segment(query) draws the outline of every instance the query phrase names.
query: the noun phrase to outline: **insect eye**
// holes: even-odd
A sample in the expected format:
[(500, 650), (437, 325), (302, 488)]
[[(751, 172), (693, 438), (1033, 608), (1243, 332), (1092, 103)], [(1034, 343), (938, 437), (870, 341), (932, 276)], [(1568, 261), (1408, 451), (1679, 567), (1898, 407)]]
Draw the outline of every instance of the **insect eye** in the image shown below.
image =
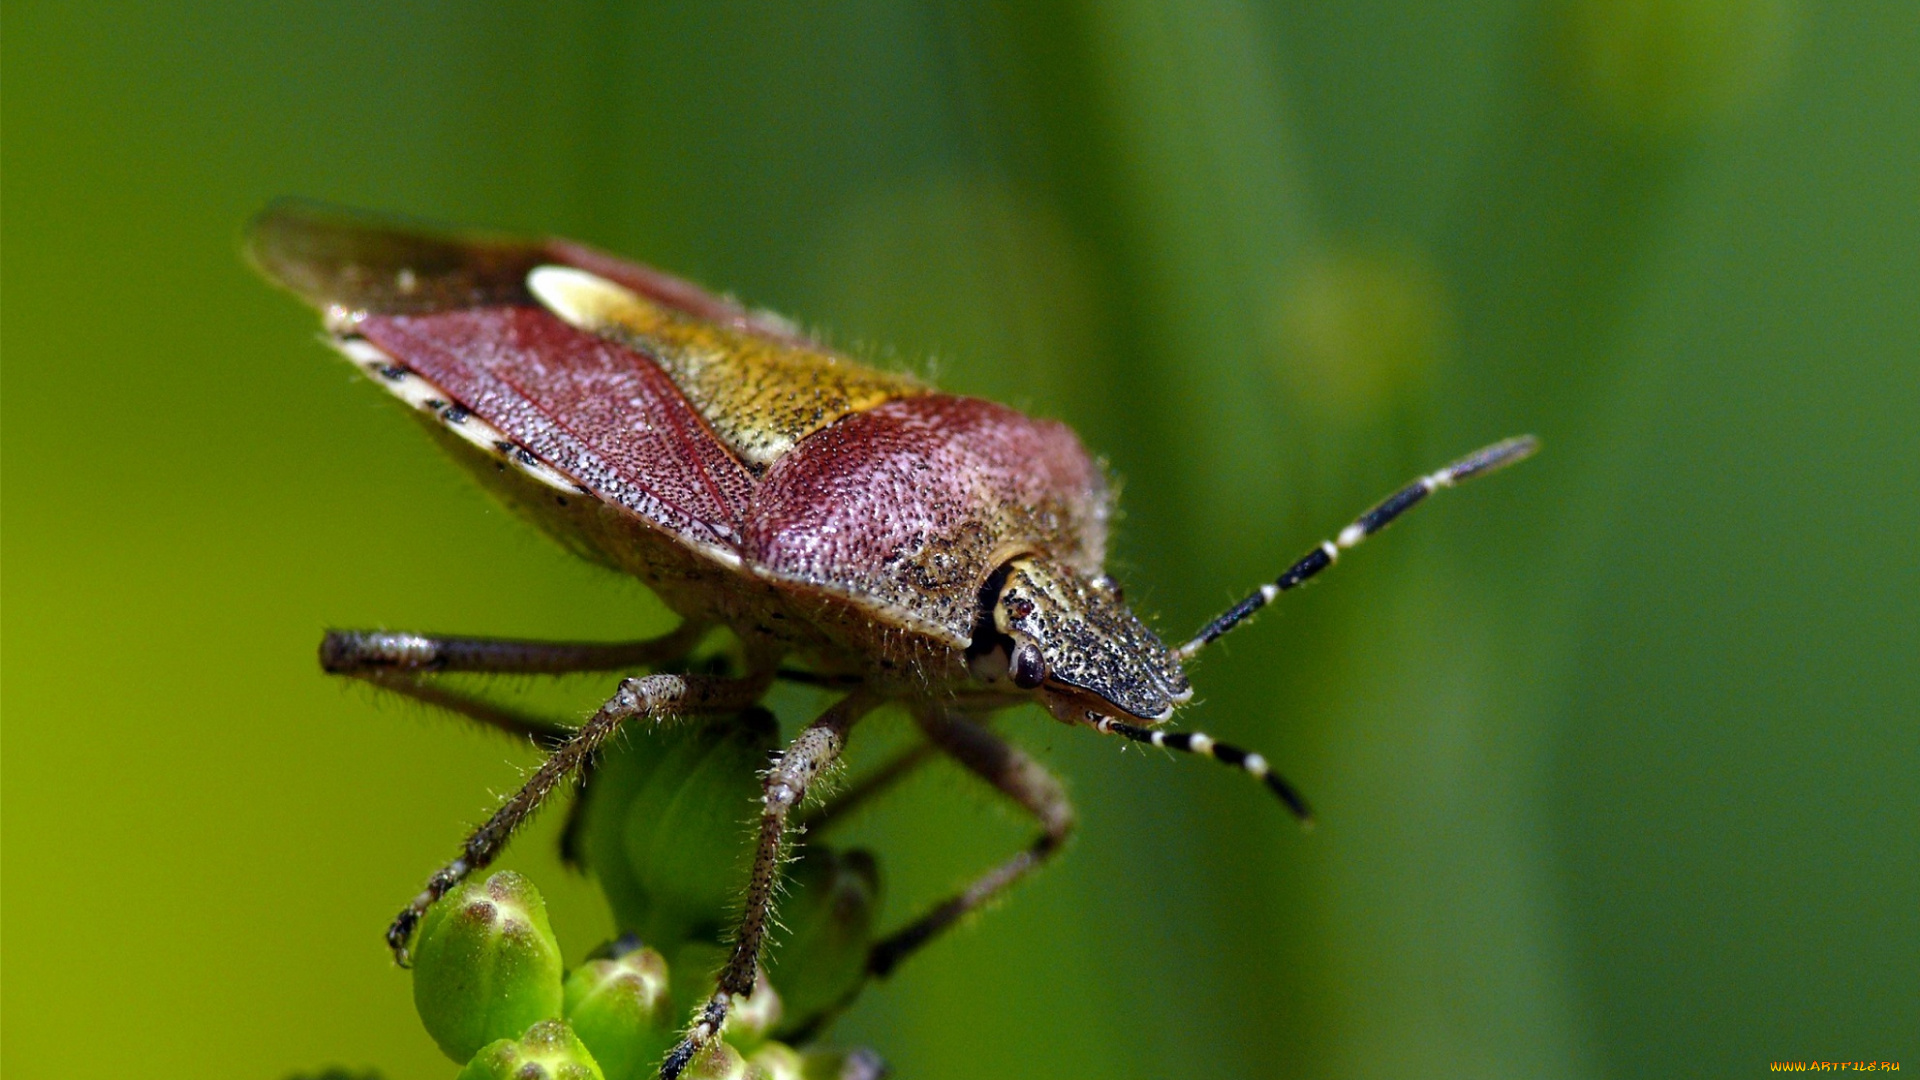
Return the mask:
[(1016, 646), (1011, 656), (1009, 677), (1015, 686), (1024, 689), (1034, 689), (1041, 685), (1046, 676), (1046, 667), (1039, 650), (1034, 644), (1023, 642)]
[(1031, 601), (1010, 592), (1004, 599), (1004, 605), (1009, 615), (1016, 620), (1025, 619), (1033, 613), (1034, 605)]

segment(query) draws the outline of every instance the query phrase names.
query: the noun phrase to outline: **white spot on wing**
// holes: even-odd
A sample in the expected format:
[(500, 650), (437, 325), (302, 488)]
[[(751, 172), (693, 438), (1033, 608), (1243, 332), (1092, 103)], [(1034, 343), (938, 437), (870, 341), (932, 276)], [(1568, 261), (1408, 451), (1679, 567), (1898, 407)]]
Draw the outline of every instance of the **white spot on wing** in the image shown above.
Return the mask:
[(389, 366), (397, 363), (392, 357), (375, 347), (363, 338), (350, 337), (332, 339), (330, 343), (346, 357), (362, 368), (377, 368)]
[(572, 267), (545, 265), (529, 271), (526, 284), (530, 292), (555, 315), (576, 328), (591, 332), (622, 323), (619, 312), (633, 310), (643, 303), (635, 294), (616, 284), (589, 272)]

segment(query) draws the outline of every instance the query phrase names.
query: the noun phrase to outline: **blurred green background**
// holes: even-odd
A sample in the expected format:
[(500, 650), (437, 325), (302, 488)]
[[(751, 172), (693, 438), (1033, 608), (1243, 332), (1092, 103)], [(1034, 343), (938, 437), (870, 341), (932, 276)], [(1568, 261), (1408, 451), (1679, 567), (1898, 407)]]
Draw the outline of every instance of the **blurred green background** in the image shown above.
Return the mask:
[[(253, 277), (237, 255), (242, 221), (286, 193), (594, 241), (794, 315), (844, 345), (1074, 424), (1124, 481), (1118, 574), (1170, 635), (1192, 628), (1405, 478), (1491, 438), (1534, 430), (1548, 449), (1524, 468), (1440, 500), (1200, 662), (1189, 723), (1266, 750), (1317, 802), (1324, 825), (1303, 838), (1252, 784), (1204, 763), (1137, 753), (1022, 711), (1006, 728), (1071, 779), (1085, 828), (1061, 863), (868, 994), (835, 1035), (878, 1047), (905, 1077), (1748, 1077), (1776, 1059), (1920, 1060), (1920, 4), (1722, 0), (731, 5), (380, 3), (18, 3), (4, 6), (4, 1062), (7, 1076), (270, 1078), (328, 1063), (382, 1067), (393, 1080), (447, 1075), (378, 939), (387, 918), (528, 761), (507, 743), (321, 677), (312, 650), (329, 625), (575, 637), (650, 633), (667, 620), (644, 590), (582, 566), (484, 500), (387, 401), (316, 344), (313, 316)], [(954, 771), (935, 768), (864, 818), (857, 833), (881, 852), (893, 920), (1013, 849), (1028, 828)], [(575, 959), (609, 926), (592, 886), (558, 869), (550, 814), (507, 862), (536, 876)], [(606, 689), (584, 678), (536, 699), (576, 717)]]

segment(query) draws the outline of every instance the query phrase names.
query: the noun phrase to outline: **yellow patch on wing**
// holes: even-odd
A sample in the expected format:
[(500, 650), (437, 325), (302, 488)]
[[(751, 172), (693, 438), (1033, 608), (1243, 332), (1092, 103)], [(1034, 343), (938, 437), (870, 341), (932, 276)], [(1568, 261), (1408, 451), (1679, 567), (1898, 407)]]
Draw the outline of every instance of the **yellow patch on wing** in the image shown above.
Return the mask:
[(655, 358), (716, 432), (744, 461), (757, 468), (770, 465), (806, 436), (851, 413), (867, 410), (892, 399), (928, 393), (928, 388), (911, 377), (872, 369), (825, 350), (784, 343), (682, 314), (591, 273), (570, 267), (542, 266), (531, 271), (526, 282), (531, 293), (554, 314), (571, 325), (640, 350)]

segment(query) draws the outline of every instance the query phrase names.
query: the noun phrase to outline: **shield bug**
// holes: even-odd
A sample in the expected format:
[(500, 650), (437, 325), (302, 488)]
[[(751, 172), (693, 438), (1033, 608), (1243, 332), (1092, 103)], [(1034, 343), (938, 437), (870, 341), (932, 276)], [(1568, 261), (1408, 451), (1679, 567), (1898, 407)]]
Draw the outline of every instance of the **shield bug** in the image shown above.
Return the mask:
[[(866, 967), (876, 977), (1050, 858), (1073, 829), (1074, 813), (1058, 780), (984, 722), (1005, 707), (1035, 700), (1066, 725), (1216, 759), (1261, 780), (1304, 823), (1308, 804), (1260, 754), (1165, 725), (1193, 693), (1183, 666), (1203, 648), (1440, 489), (1518, 461), (1536, 448), (1529, 436), (1497, 442), (1413, 482), (1364, 514), (1180, 645), (1170, 646), (1131, 612), (1104, 566), (1112, 504), (1101, 468), (1065, 426), (859, 364), (809, 339), (783, 320), (708, 294), (684, 281), (570, 242), (432, 231), (290, 201), (254, 221), (249, 254), (267, 275), (321, 309), (331, 345), (398, 399), (495, 494), (581, 555), (639, 578), (685, 621), (659, 640), (608, 644), (538, 642), (379, 632), (329, 632), (320, 650), (323, 666), (436, 704), (463, 705), (421, 677), (436, 672), (659, 671), (625, 678), (577, 730), (533, 732), (552, 752), (395, 919), (386, 940), (402, 963), (420, 916), (448, 890), (495, 859), (516, 829), (560, 787), (571, 784), (621, 725), (740, 712), (783, 676), (839, 688), (839, 700), (802, 730), (764, 773), (757, 843), (728, 961), (660, 1075), (675, 1078), (723, 1029), (733, 997), (752, 991), (795, 810), (863, 716), (887, 701), (905, 706), (933, 751), (946, 754), (1034, 816), (1041, 830), (1030, 846), (872, 948)], [(703, 636), (720, 628), (737, 637), (745, 669), (732, 674), (675, 673)]]

